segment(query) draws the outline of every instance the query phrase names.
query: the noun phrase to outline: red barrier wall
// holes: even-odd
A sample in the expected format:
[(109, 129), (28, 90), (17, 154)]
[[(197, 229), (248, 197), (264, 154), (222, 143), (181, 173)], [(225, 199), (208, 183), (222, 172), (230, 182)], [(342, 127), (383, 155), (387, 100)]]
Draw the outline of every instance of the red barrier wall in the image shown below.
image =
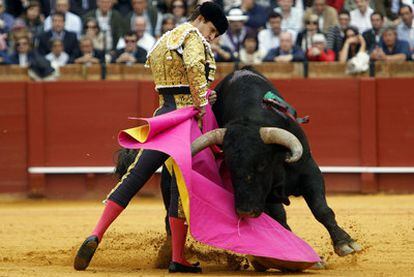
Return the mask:
[[(103, 174), (50, 175), (26, 173), (29, 166), (114, 166), (113, 155), (118, 148), (116, 139), (118, 130), (135, 126), (136, 121), (127, 119), (131, 116), (150, 116), (157, 105), (157, 96), (152, 82), (120, 81), (81, 81), (75, 82), (31, 83), (0, 83), (0, 163), (0, 192), (26, 192), (54, 197), (89, 197), (93, 195), (105, 195), (116, 182), (112, 176)], [(274, 80), (276, 87), (298, 111), (300, 116), (310, 114), (311, 122), (304, 127), (308, 135), (315, 158), (321, 166), (414, 166), (413, 154), (414, 126), (411, 119), (414, 115), (414, 98), (410, 88), (414, 87), (414, 79), (299, 79), (295, 80)], [(327, 189), (332, 192), (414, 192), (411, 174), (382, 174), (364, 173), (360, 174), (325, 174)], [(158, 190), (157, 180), (153, 180), (152, 189)]]

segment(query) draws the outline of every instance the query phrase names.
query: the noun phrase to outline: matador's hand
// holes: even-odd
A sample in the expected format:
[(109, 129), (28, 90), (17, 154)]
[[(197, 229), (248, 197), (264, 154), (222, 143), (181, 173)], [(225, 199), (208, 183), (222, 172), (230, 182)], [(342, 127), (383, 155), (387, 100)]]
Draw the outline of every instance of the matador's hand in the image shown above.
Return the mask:
[(201, 107), (197, 107), (197, 108), (199, 112), (196, 116), (198, 120), (199, 119), (200, 119), (205, 115), (206, 111), (205, 106)]
[(216, 103), (217, 97), (217, 93), (213, 90), (212, 89), (208, 98), (208, 100), (210, 104), (210, 105), (214, 105), (215, 101)]

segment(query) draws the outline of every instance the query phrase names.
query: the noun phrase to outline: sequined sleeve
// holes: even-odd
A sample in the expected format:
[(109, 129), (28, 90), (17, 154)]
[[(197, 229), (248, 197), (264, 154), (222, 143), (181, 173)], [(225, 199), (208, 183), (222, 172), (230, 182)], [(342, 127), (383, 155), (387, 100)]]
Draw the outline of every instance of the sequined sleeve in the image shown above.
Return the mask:
[(192, 31), (186, 38), (184, 42), (183, 49), (183, 59), (186, 70), (191, 93), (193, 97), (194, 104), (196, 107), (200, 107), (205, 106), (208, 102), (206, 97), (207, 91), (207, 82), (205, 72), (205, 67), (206, 59), (205, 48), (203, 43), (198, 34)]

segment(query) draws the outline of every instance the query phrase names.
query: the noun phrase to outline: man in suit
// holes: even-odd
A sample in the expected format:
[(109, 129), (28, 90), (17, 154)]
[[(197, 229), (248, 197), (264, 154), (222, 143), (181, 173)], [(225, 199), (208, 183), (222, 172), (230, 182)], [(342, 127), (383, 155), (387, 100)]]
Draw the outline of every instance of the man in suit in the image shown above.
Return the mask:
[(50, 43), (52, 39), (59, 39), (63, 41), (64, 49), (67, 54), (71, 57), (77, 54), (79, 50), (77, 36), (75, 33), (68, 31), (64, 29), (65, 23), (65, 14), (57, 12), (52, 15), (52, 28), (50, 31), (44, 32), (39, 36), (38, 41), (38, 50), (40, 54), (44, 55), (49, 54), (51, 50)]
[(93, 42), (91, 38), (85, 36), (81, 38), (79, 43), (80, 47), (80, 51), (77, 56), (76, 56), (72, 59), (71, 63), (88, 65), (95, 64), (99, 64), (104, 62), (105, 56), (104, 52), (93, 48)]
[(384, 16), (378, 12), (375, 12), (371, 14), (371, 20), (372, 28), (364, 32), (363, 33), (362, 35), (366, 43), (366, 49), (371, 50), (377, 46), (380, 45), (380, 42), (384, 25)]
[(70, 0), (70, 11), (80, 16), (84, 16), (87, 13), (92, 10), (94, 10), (97, 8), (96, 4), (96, 0)]
[(115, 49), (119, 40), (127, 30), (126, 24), (119, 12), (113, 9), (113, 0), (97, 0), (97, 9), (91, 11), (84, 15), (83, 19), (85, 24), (86, 19), (90, 17), (95, 18), (98, 22), (100, 28), (106, 35), (106, 49)]
[(309, 16), (309, 14), (315, 14), (318, 16), (318, 20), (319, 30), (323, 32), (323, 33), (327, 33), (330, 27), (337, 25), (338, 25), (337, 11), (333, 8), (329, 6), (326, 4), (326, 0), (315, 0), (312, 7), (307, 9), (304, 16), (305, 18)]
[(131, 31), (124, 35), (125, 48), (117, 50), (112, 59), (112, 63), (118, 63), (130, 65), (136, 63), (145, 63), (147, 54), (147, 51), (143, 48), (137, 45), (138, 38), (135, 32)]

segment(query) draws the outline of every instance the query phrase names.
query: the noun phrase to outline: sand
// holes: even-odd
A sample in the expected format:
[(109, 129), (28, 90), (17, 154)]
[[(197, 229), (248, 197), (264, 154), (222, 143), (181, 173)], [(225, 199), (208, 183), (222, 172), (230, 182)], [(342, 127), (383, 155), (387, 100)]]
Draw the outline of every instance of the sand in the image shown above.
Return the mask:
[[(93, 228), (103, 208), (99, 201), (88, 201), (12, 200), (0, 199), (0, 276), (162, 276), (168, 274), (166, 270), (155, 268), (156, 254), (164, 239), (164, 228), (163, 224), (164, 212), (160, 199), (143, 198), (134, 200), (108, 231), (88, 269), (83, 272), (76, 272), (72, 266), (73, 258), (78, 247)], [(338, 221), (364, 248), (362, 253), (343, 258), (339, 257), (334, 254), (328, 234), (324, 228), (315, 220), (302, 198), (293, 198), (292, 203), (287, 209), (288, 221), (294, 232), (307, 241), (322, 256), (326, 259), (328, 266), (326, 270), (308, 270), (304, 273), (288, 274), (302, 276), (414, 276), (414, 195), (377, 195), (373, 196), (328, 196), (328, 202), (335, 212)], [(193, 241), (188, 241), (189, 251), (192, 260), (200, 260), (204, 271), (203, 275), (214, 276), (265, 276), (282, 275), (277, 271), (256, 274), (251, 267), (245, 269), (247, 263), (244, 257), (232, 255), (227, 256), (224, 252), (203, 246)]]

